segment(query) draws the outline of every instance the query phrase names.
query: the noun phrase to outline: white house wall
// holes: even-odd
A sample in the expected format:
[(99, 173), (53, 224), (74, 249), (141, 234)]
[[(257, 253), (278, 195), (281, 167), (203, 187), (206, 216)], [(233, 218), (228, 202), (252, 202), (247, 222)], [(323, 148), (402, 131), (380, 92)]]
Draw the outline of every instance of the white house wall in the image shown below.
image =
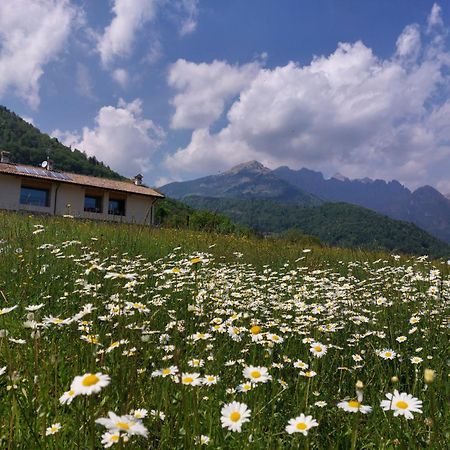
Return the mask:
[(21, 178), (14, 176), (0, 174), (0, 209), (12, 210), (16, 211), (20, 210), (25, 211), (44, 213), (52, 215), (71, 215), (78, 218), (152, 225), (153, 215), (153, 206), (155, 201), (155, 197), (127, 193), (126, 197), (125, 216), (113, 215), (108, 215), (108, 208), (110, 192), (106, 190), (95, 190), (103, 197), (102, 206), (102, 213), (84, 212), (84, 201), (86, 190), (93, 190), (89, 187), (67, 184), (69, 183), (52, 183), (50, 194), (50, 207), (41, 207), (30, 205), (24, 205), (20, 204), (20, 190), (22, 182)]

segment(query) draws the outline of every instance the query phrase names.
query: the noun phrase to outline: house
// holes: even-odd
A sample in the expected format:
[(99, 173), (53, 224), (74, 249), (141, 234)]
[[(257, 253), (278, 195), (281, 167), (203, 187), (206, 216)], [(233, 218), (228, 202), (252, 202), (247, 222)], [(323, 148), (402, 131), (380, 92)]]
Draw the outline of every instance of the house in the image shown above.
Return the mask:
[(74, 217), (81, 218), (152, 225), (154, 221), (154, 205), (158, 199), (164, 198), (164, 195), (142, 184), (142, 175), (137, 175), (134, 180), (126, 181), (120, 181), (53, 170), (53, 165), (51, 160), (44, 161), (41, 167), (10, 163), (8, 152), (1, 152), (0, 165), (0, 209), (57, 215), (70, 215)]

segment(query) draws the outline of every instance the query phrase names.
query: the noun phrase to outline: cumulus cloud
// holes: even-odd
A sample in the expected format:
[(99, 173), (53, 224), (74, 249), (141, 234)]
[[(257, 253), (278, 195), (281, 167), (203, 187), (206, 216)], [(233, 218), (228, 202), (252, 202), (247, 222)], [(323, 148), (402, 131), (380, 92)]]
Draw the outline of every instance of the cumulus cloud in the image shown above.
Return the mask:
[(442, 26), (443, 22), (441, 14), (441, 7), (436, 3), (434, 3), (430, 13), (428, 17), (427, 26), (428, 24), (428, 30), (436, 26)]
[[(197, 101), (196, 95), (202, 85), (214, 92), (222, 91), (209, 87), (221, 78), (217, 67), (231, 67), (218, 61), (213, 64), (195, 64), (184, 61), (176, 72), (181, 74), (177, 83), (173, 67), (169, 75), (169, 83), (176, 91), (172, 102), (176, 108), (171, 122), (174, 127), (195, 127), (189, 144), (166, 158), (166, 165), (172, 174), (184, 176), (202, 175), (227, 168), (234, 163), (256, 158), (270, 167), (287, 164), (295, 168), (304, 166), (325, 171), (343, 171), (347, 176), (397, 177), (402, 181), (411, 185), (433, 181), (433, 166), (445, 164), (449, 171), (450, 137), (447, 97), (442, 97), (448, 68), (449, 54), (441, 47), (431, 48), (437, 41), (424, 41), (419, 26), (410, 24), (398, 38), (395, 52), (391, 58), (381, 59), (362, 42), (340, 43), (332, 54), (314, 58), (309, 64), (302, 66), (294, 62), (278, 67), (252, 70), (240, 87), (238, 82), (226, 96), (222, 93)], [(209, 128), (222, 113), (226, 98), (234, 100), (226, 113), (226, 124), (215, 133)], [(241, 67), (232, 67), (233, 73), (240, 73)]]
[(139, 172), (147, 172), (152, 166), (152, 159), (154, 152), (164, 139), (164, 131), (151, 120), (143, 117), (142, 102), (139, 98), (128, 103), (120, 99), (117, 106), (105, 106), (100, 109), (96, 117), (94, 128), (84, 127), (81, 133), (67, 132), (55, 129), (51, 134), (66, 144), (84, 151), (89, 155), (93, 156), (109, 165), (114, 169), (125, 175), (132, 176)]
[(175, 111), (171, 121), (171, 127), (177, 129), (186, 128), (190, 129), (206, 127), (217, 120), (223, 112), (226, 102), (230, 100), (246, 87), (257, 74), (260, 68), (259, 63), (251, 63), (241, 66), (234, 66), (222, 61), (215, 60), (211, 63), (202, 63), (198, 64), (179, 59), (169, 70), (168, 82), (178, 93), (172, 101)]
[(135, 40), (136, 33), (141, 30), (146, 23), (154, 19), (157, 11), (157, 0), (114, 0), (112, 10), (114, 17), (111, 22), (105, 29), (103, 35), (100, 37), (97, 48), (100, 54), (102, 62), (105, 66), (109, 64), (117, 57), (129, 55)]
[(70, 4), (70, 0), (1, 0), (0, 5), (0, 97), (10, 90), (23, 99), (33, 108), (37, 108), (40, 101), (39, 93), (40, 81), (45, 65), (55, 59), (65, 47), (73, 28), (80, 22), (80, 12)]

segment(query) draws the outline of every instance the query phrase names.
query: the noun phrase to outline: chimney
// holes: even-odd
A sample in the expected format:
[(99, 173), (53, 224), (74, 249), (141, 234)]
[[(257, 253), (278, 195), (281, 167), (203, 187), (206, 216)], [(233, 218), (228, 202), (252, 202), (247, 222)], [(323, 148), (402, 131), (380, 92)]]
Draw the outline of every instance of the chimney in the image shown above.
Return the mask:
[(134, 178), (133, 180), (135, 185), (137, 186), (141, 186), (142, 185), (143, 175), (141, 174), (137, 174)]
[(48, 158), (47, 161), (46, 170), (50, 171), (54, 171), (53, 170), (54, 161)]
[(7, 164), (11, 162), (10, 159), (10, 152), (5, 151), (1, 151), (0, 156), (0, 162), (3, 163), (7, 163)]

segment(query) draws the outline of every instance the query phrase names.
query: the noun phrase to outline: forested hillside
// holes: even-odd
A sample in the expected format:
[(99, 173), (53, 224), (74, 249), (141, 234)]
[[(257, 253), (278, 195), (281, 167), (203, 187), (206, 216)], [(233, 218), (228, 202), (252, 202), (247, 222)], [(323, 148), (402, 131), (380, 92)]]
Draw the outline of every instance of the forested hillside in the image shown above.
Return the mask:
[(195, 208), (204, 209), (227, 215), (234, 221), (263, 233), (282, 233), (291, 229), (296, 229), (304, 234), (318, 237), (321, 242), (334, 246), (349, 247), (358, 247), (373, 250), (383, 249), (392, 251), (415, 254), (425, 254), (436, 257), (450, 257), (450, 246), (427, 233), (413, 224), (395, 220), (367, 209), (353, 205), (342, 203), (326, 203), (317, 207), (301, 207), (262, 200), (244, 200), (211, 198), (192, 196), (184, 199), (186, 203)]
[(0, 149), (10, 151), (12, 162), (35, 165), (39, 165), (49, 156), (54, 161), (55, 169), (87, 175), (116, 179), (122, 178), (119, 174), (115, 172), (94, 157), (89, 157), (84, 153), (78, 150), (72, 150), (62, 144), (56, 139), (42, 133), (35, 127), (4, 107), (0, 105)]

